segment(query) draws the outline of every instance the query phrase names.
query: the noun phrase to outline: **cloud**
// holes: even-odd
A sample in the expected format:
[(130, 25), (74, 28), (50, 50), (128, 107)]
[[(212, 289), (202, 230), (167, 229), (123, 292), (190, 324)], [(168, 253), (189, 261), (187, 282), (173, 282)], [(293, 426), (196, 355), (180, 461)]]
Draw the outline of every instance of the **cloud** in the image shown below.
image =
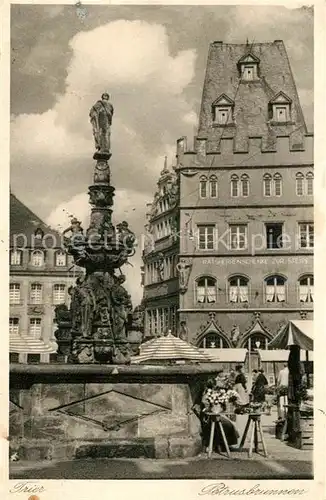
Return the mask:
[[(171, 56), (169, 49), (169, 40), (164, 26), (138, 21), (126, 21), (120, 20), (99, 27), (91, 31), (79, 33), (70, 40), (72, 56), (67, 72), (64, 94), (59, 95), (53, 108), (41, 114), (26, 114), (12, 117), (12, 149), (11, 153), (13, 180), (16, 186), (26, 187), (24, 176), (27, 170), (38, 179), (38, 189), (45, 195), (52, 195), (54, 186), (62, 200), (81, 191), (82, 183), (86, 186), (91, 182), (93, 140), (89, 117), (89, 109), (105, 90), (110, 92), (115, 109), (112, 131), (112, 147), (113, 155), (111, 165), (115, 185), (122, 188), (151, 193), (159, 172), (158, 159), (172, 150), (178, 137), (192, 130), (186, 119), (191, 115), (192, 109), (183, 96), (183, 90), (193, 79), (196, 54), (194, 50), (181, 51)], [(59, 186), (65, 183), (65, 189)]]

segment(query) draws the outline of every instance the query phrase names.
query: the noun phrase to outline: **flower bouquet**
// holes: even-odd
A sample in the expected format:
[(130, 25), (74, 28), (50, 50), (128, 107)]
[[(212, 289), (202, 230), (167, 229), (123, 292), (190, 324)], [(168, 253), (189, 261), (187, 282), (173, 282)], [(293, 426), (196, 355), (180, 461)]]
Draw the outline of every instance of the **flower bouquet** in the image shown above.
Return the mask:
[(239, 396), (236, 391), (230, 389), (228, 390), (224, 388), (217, 388), (213, 389), (208, 389), (206, 395), (207, 402), (209, 406), (209, 410), (213, 413), (217, 414), (226, 411), (226, 406), (229, 404), (236, 404), (239, 400)]

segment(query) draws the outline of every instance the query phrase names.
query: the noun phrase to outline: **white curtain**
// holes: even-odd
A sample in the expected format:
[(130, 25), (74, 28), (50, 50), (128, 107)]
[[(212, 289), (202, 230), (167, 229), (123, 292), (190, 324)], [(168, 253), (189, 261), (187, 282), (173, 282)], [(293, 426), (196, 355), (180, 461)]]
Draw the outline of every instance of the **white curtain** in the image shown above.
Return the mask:
[(274, 285), (267, 285), (266, 288), (266, 298), (267, 302), (273, 302), (275, 289)]
[(300, 301), (302, 302), (306, 302), (308, 297), (308, 286), (304, 285), (300, 285)]
[(207, 302), (212, 303), (216, 302), (216, 288), (214, 287), (207, 287)]
[(197, 302), (202, 303), (204, 302), (205, 298), (205, 287), (197, 287)]
[(278, 302), (284, 302), (285, 300), (285, 286), (283, 285), (281, 285), (276, 287), (276, 291)]
[(314, 299), (314, 286), (310, 286), (310, 295), (313, 302)]
[(229, 298), (230, 302), (237, 302), (238, 294), (238, 290), (237, 286), (230, 286), (229, 294)]
[(239, 292), (240, 302), (248, 302), (248, 287), (246, 286), (240, 286), (239, 288)]

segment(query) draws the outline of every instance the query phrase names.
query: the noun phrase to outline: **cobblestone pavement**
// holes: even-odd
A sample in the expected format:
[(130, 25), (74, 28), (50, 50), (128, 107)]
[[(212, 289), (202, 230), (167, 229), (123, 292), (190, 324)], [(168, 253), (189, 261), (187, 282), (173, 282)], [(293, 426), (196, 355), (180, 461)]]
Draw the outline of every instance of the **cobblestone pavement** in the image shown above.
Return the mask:
[[(232, 451), (230, 460), (226, 456), (214, 453), (209, 461), (205, 453), (194, 458), (174, 460), (132, 459), (88, 459), (65, 462), (44, 462), (32, 463), (16, 462), (10, 464), (10, 479), (17, 479), (218, 479), (289, 479), (293, 478), (308, 479), (313, 479), (312, 450), (297, 450), (275, 438), (274, 430), (276, 414), (262, 416), (262, 423), (268, 454), (267, 459), (261, 454), (253, 453), (252, 459), (247, 456), (248, 442), (246, 443), (243, 452)], [(237, 426), (241, 437), (248, 416), (237, 416)]]

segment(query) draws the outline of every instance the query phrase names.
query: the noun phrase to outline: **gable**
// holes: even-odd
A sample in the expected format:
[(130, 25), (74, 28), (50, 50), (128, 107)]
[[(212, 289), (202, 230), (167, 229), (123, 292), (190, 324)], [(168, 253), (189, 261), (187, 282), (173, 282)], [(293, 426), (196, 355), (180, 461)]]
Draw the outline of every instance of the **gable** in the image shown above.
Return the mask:
[(291, 104), (292, 100), (284, 93), (281, 91), (273, 97), (273, 99), (269, 102), (272, 104), (281, 104), (279, 103), (286, 104)]
[(234, 105), (234, 101), (225, 94), (221, 94), (213, 103), (212, 105), (215, 106), (230, 106)]
[(260, 61), (257, 57), (250, 53), (249, 53), (240, 58), (240, 59), (238, 62), (238, 64), (244, 64), (253, 63), (258, 64)]

